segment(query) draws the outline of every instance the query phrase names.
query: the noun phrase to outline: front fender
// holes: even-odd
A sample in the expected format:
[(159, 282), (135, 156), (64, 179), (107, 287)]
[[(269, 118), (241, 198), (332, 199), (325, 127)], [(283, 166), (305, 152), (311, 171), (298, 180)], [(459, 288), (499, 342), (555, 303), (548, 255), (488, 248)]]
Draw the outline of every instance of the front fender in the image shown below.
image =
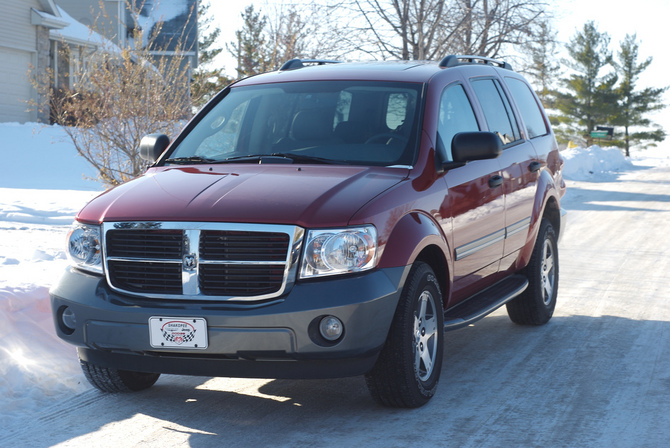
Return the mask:
[(427, 249), (431, 249), (431, 255), (439, 254), (446, 268), (445, 279), (450, 285), (453, 280), (453, 261), (448, 243), (441, 229), (433, 219), (425, 214), (414, 210), (402, 217), (397, 223), (389, 236), (378, 264), (380, 268), (404, 266), (408, 266), (414, 263), (421, 253)]

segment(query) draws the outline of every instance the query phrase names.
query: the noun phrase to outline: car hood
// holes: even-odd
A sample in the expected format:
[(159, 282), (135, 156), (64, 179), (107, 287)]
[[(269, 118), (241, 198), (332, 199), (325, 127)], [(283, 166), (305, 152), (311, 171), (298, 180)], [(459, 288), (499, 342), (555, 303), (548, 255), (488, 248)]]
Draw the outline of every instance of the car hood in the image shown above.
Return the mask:
[(77, 219), (84, 222), (157, 221), (246, 222), (254, 223), (295, 224), (305, 227), (325, 227), (346, 225), (355, 212), (374, 197), (407, 178), (408, 170), (402, 168), (305, 165), (201, 165), (184, 167), (159, 167), (150, 169), (141, 177), (106, 192), (89, 203), (78, 215)]

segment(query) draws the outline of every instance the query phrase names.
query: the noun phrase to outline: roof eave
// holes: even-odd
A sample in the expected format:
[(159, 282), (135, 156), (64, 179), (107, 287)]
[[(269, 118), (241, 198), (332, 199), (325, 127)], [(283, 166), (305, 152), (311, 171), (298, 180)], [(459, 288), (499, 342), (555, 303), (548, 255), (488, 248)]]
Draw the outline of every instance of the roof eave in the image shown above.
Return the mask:
[(41, 11), (31, 8), (31, 24), (38, 26), (43, 26), (50, 29), (61, 29), (66, 27), (70, 24), (67, 22), (62, 20), (54, 15)]

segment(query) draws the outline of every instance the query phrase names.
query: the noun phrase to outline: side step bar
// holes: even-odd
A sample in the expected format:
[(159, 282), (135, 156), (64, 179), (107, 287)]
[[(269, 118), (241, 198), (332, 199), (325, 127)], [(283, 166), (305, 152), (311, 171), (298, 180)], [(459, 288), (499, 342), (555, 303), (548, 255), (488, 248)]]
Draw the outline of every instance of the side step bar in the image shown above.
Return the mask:
[(528, 286), (528, 281), (526, 277), (521, 275), (512, 275), (460, 303), (453, 307), (446, 310), (444, 316), (444, 331), (451, 331), (467, 326), (493, 312), (522, 293)]

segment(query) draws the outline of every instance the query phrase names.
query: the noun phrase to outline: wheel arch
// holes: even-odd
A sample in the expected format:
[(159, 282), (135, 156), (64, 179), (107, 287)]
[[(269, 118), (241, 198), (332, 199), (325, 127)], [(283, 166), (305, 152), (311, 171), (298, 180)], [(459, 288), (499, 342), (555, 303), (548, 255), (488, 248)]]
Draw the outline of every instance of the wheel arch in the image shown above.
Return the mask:
[(526, 244), (522, 249), (517, 264), (518, 269), (525, 267), (529, 262), (537, 237), (542, 219), (548, 219), (557, 235), (561, 235), (561, 216), (559, 196), (558, 190), (550, 173), (544, 170), (538, 180), (538, 186), (532, 213), (530, 227)]
[(439, 226), (432, 218), (421, 212), (414, 211), (407, 214), (399, 220), (390, 234), (383, 251), (378, 266), (382, 268), (388, 267), (407, 266), (406, 273), (415, 261), (422, 261), (431, 266), (438, 280), (442, 293), (445, 306), (448, 302), (450, 290), (449, 286), (453, 280), (453, 261), (450, 256), (451, 252), (447, 239)]

